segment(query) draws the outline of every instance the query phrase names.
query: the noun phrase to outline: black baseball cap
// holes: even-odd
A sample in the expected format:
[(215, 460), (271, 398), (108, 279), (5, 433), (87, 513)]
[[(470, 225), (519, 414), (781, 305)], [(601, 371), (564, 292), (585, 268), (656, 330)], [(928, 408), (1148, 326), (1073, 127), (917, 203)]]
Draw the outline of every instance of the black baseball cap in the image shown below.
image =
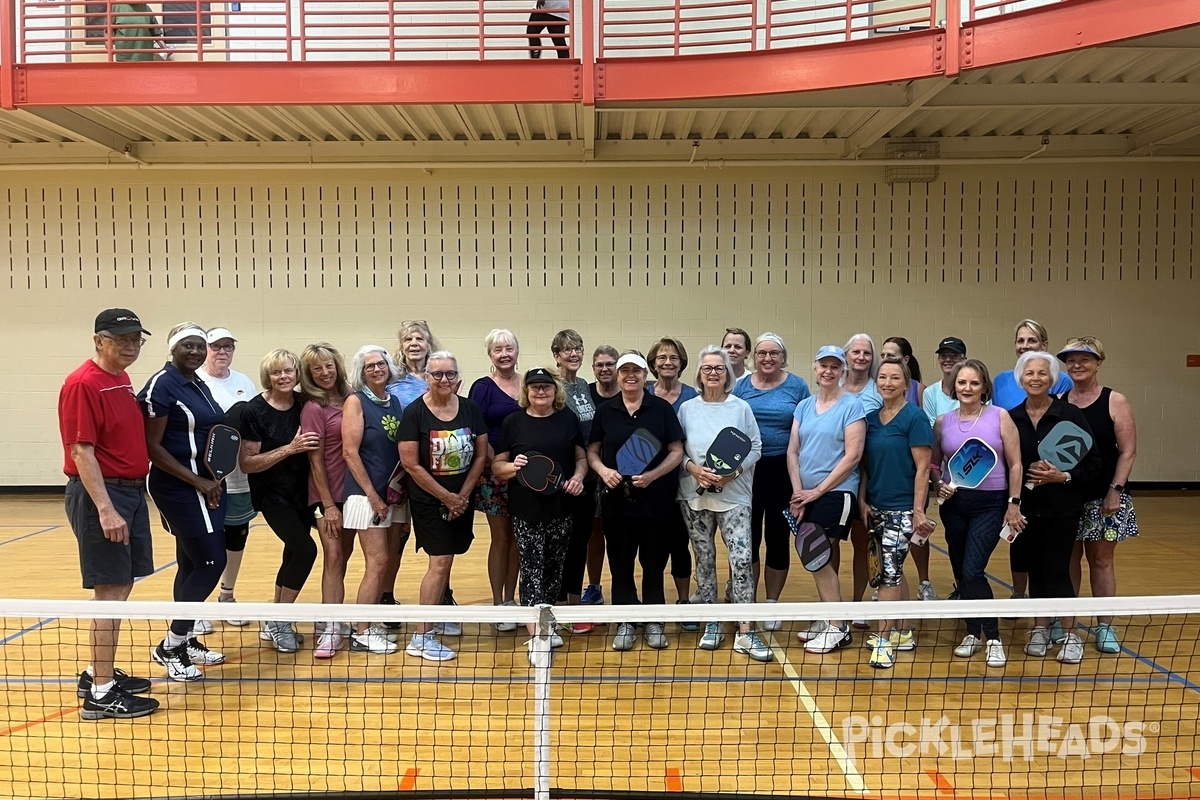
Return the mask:
[(149, 331), (143, 328), (139, 317), (131, 310), (120, 308), (105, 309), (96, 317), (94, 329), (96, 333), (107, 332), (119, 335), (137, 332), (147, 335), (151, 335)]
[(556, 382), (554, 377), (546, 368), (536, 368), (525, 372), (524, 381), (527, 386), (538, 383), (545, 384), (553, 384)]
[(939, 344), (935, 352), (939, 353), (945, 350), (951, 351), (959, 354), (963, 356), (967, 356), (967, 349), (965, 343), (960, 338), (954, 337), (945, 337)]

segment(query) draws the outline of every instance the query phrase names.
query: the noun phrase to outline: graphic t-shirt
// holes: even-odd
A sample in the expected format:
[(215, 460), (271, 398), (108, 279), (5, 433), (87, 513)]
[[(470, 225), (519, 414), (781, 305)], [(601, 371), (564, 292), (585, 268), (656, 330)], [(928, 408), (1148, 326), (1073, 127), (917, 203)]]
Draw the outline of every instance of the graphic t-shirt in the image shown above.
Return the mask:
[[(476, 453), (476, 437), (487, 434), (487, 427), (479, 407), (469, 399), (459, 396), (457, 413), (451, 421), (440, 420), (427, 406), (424, 398), (419, 398), (404, 410), (396, 441), (412, 441), (418, 444), (418, 458), (420, 466), (427, 470), (437, 483), (450, 492), (457, 493), (462, 489), (475, 457), (486, 457), (486, 453)], [(410, 481), (410, 497), (421, 500), (434, 501), (433, 497), (414, 481)]]

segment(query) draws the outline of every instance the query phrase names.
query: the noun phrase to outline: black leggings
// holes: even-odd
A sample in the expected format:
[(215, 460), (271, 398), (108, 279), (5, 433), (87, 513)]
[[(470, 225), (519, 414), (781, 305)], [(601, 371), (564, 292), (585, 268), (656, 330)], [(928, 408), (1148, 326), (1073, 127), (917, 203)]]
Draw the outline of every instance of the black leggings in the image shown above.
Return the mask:
[(555, 602), (559, 596), (562, 580), (563, 566), (572, 524), (570, 516), (551, 520), (531, 522), (513, 517), (513, 528), (518, 550), (520, 569), (520, 598), (522, 606), (530, 606)]
[(790, 531), (783, 514), (790, 501), (792, 490), (787, 468), (787, 453), (773, 456), (764, 456), (756, 463), (752, 492), (751, 541), (753, 565), (759, 563), (759, 550), (765, 534), (766, 542), (766, 567), (777, 570), (787, 570), (790, 565)]
[(284, 544), (281, 566), (277, 572), (276, 585), (290, 590), (301, 591), (317, 559), (318, 549), (312, 537), (307, 508), (285, 508), (262, 511), (264, 518), (274, 533)]
[(677, 506), (669, 522), (666, 532), (669, 537), (670, 567), (672, 578), (687, 580), (691, 578), (693, 569), (692, 557), (690, 547), (690, 536), (687, 525), (682, 515), (682, 511)]
[(244, 551), (248, 539), (249, 527), (249, 523), (243, 523), (239, 525), (226, 525), (224, 528), (224, 535), (225, 549), (232, 552), (240, 552)]
[(559, 58), (565, 59), (570, 57), (567, 41), (565, 37), (566, 27), (566, 21), (559, 17), (543, 12), (534, 12), (530, 17), (527, 32), (532, 49), (531, 58), (540, 58), (541, 38), (537, 35), (544, 29), (557, 49), (556, 51)]
[(611, 597), (614, 605), (638, 605), (639, 601), (634, 575), (634, 564), (637, 560), (642, 568), (642, 604), (665, 605), (664, 577), (670, 546), (667, 530), (671, 522), (669, 518), (655, 517), (629, 517), (622, 515), (607, 515), (602, 519), (611, 576)]
[(1025, 528), (1010, 546), (1011, 564), (1014, 570), (1029, 573), (1029, 597), (1034, 598), (1072, 598), (1076, 596), (1069, 569), (1079, 524), (1080, 516), (1067, 517), (1029, 517)]
[(596, 508), (595, 492), (596, 484), (591, 481), (585, 481), (584, 490), (579, 496), (570, 497), (568, 501), (571, 508), (571, 533), (568, 541), (562, 577), (562, 587), (557, 601), (565, 604), (568, 595), (578, 596), (582, 595), (588, 548), (592, 534)]
[[(176, 537), (176, 553), (177, 569), (173, 589), (173, 597), (176, 602), (204, 602), (216, 587), (226, 564), (225, 540), (221, 531), (194, 537)], [(170, 629), (175, 635), (189, 637), (195, 620), (176, 620), (171, 621)]]

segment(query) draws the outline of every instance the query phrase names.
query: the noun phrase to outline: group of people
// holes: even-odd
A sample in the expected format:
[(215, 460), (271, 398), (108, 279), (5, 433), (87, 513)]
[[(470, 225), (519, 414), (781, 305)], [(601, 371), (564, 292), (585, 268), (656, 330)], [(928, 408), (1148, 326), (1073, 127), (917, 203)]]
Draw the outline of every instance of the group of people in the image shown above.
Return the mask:
[[(418, 593), (421, 605), (453, 604), (450, 580), (455, 558), (472, 546), (476, 511), (489, 522), (488, 577), (495, 605), (604, 602), (599, 580), (607, 552), (612, 603), (664, 605), (667, 564), (679, 603), (751, 602), (780, 600), (790, 573), (793, 523), (814, 522), (828, 539), (833, 555), (813, 576), (821, 601), (840, 602), (841, 542), (853, 542), (853, 601), (873, 586), (881, 603), (910, 597), (904, 562), (913, 553), (920, 599), (937, 599), (928, 572), (929, 500), (937, 498), (956, 585), (951, 598), (989, 599), (988, 561), (1007, 527), (1016, 596), (1074, 597), (1086, 554), (1094, 594), (1115, 594), (1113, 555), (1116, 542), (1137, 534), (1136, 516), (1125, 488), (1137, 447), (1129, 401), (1098, 382), (1105, 349), (1094, 337), (1073, 338), (1054, 356), (1044, 327), (1025, 319), (1016, 328), (1017, 365), (994, 378), (958, 337), (943, 338), (935, 351), (942, 379), (926, 387), (909, 341), (893, 336), (878, 349), (866, 333), (818, 349), (811, 363), (813, 386), (792, 370), (782, 337), (728, 328), (721, 342), (701, 348), (693, 371), (683, 342), (664, 336), (643, 353), (602, 345), (592, 351), (593, 384), (579, 376), (587, 350), (578, 331), (563, 329), (550, 342), (555, 366), (519, 371), (520, 346), (512, 330), (491, 330), (484, 343), (492, 368), (463, 394), (457, 357), (440, 348), (424, 320), (402, 322), (395, 351), (367, 344), (346, 361), (328, 342), (266, 353), (259, 366), (259, 386), (231, 367), (238, 340), (228, 328), (181, 323), (167, 334), (168, 361), (136, 393), (127, 374), (150, 334), (131, 310), (110, 308), (96, 318), (93, 357), (66, 379), (59, 401), (68, 515), (78, 541), (84, 585), (100, 599), (121, 600), (152, 567), (146, 488), (176, 546), (175, 600), (232, 602), (250, 521), (259, 513), (283, 545), (273, 600), (286, 605), (300, 594), (322, 550), (321, 596), (332, 618), (315, 629), (314, 657), (334, 658), (341, 648), (386, 655), (400, 648), (392, 626), (337, 619), (356, 540), (365, 560), (357, 604), (395, 603), (395, 586), (410, 529), (429, 562)], [(95, 621), (91, 664), (78, 678), (85, 719), (142, 716), (157, 708), (147, 681), (114, 668), (119, 621)], [(202, 643), (210, 621), (173, 619), (151, 655), (174, 681), (195, 681), (225, 657)], [(1058, 643), (1058, 661), (1078, 664), (1084, 648), (1073, 619), (1038, 620), (1024, 652), (1038, 658)], [(1093, 444), (1076, 465), (1063, 471), (1038, 455), (1038, 444), (1064, 419), (1089, 432)], [(968, 439), (983, 441), (996, 455), (996, 465), (974, 489), (954, 486), (948, 461)], [(209, 433), (219, 423), (240, 431), (239, 469), (217, 481), (200, 462)], [(871, 667), (886, 668), (917, 639), (903, 619), (889, 619), (866, 639)], [(966, 658), (983, 649), (989, 667), (1007, 661), (996, 618), (970, 620), (954, 655)], [(809, 653), (824, 654), (849, 645), (861, 620), (818, 620), (797, 634)], [(455, 623), (420, 624), (403, 650), (433, 662), (456, 657), (446, 640), (462, 632)], [(733, 650), (759, 662), (773, 659), (768, 636), (781, 622), (744, 620), (733, 626)], [(616, 624), (611, 648), (669, 647), (665, 624)], [(707, 456), (717, 436), (731, 427), (750, 443), (735, 469), (716, 469)], [(284, 654), (299, 651), (304, 637), (281, 609), (281, 620), (262, 622), (260, 637)], [(560, 479), (551, 488), (523, 478), (523, 470), (548, 458)], [(1115, 653), (1121, 646), (1109, 619), (1092, 629), (1096, 649)], [(700, 649), (718, 649), (726, 639), (722, 624), (709, 622), (697, 638)], [(655, 443), (631, 475), (621, 451), (644, 440)], [(722, 594), (717, 572), (716, 531), (728, 552), (729, 577)]]

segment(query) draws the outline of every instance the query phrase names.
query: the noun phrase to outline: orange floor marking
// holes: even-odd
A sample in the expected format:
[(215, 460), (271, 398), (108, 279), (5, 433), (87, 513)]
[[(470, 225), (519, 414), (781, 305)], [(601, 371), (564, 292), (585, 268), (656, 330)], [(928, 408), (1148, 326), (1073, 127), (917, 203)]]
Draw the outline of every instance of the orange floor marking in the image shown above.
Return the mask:
[(925, 774), (933, 781), (939, 794), (946, 793), (953, 795), (955, 790), (952, 784), (942, 775), (936, 770), (925, 770)]
[(65, 716), (71, 713), (80, 711), (82, 706), (72, 706), (63, 708), (39, 719), (28, 721), (22, 724), (0, 731), (0, 737), (22, 732), (33, 727)]
[(1195, 767), (1190, 770), (1193, 779), (1200, 781), (1200, 768)]
[(680, 772), (677, 768), (667, 768), (666, 773), (666, 791), (676, 793), (683, 791), (683, 787)]
[(399, 791), (413, 791), (415, 788), (416, 778), (419, 773), (419, 769), (415, 768), (410, 768), (406, 770), (404, 775), (399, 784)]

